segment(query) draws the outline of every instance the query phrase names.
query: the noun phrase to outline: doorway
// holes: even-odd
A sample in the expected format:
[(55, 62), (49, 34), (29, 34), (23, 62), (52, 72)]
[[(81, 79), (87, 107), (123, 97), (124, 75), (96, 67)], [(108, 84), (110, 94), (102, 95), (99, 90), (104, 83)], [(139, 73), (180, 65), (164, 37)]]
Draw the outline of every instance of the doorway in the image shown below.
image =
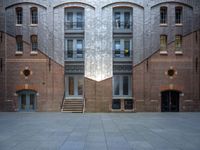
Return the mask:
[(26, 112), (31, 112), (36, 110), (36, 92), (28, 90), (24, 90), (19, 92), (18, 93), (18, 101), (19, 111)]
[(168, 90), (170, 91), (167, 91), (161, 92), (161, 112), (179, 112), (179, 96), (180, 92), (176, 91)]

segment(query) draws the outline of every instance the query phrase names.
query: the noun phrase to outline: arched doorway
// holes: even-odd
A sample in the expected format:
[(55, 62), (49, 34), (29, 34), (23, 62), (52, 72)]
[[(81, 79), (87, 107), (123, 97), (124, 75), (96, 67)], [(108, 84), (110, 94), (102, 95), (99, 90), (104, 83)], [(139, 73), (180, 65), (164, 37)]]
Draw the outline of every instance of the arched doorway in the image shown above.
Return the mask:
[(180, 92), (179, 91), (169, 90), (167, 91), (165, 91), (161, 92), (161, 112), (179, 112), (179, 96)]
[(24, 90), (17, 92), (18, 94), (18, 105), (19, 111), (23, 111), (28, 112), (35, 111), (36, 109), (36, 92), (35, 92), (31, 90)]

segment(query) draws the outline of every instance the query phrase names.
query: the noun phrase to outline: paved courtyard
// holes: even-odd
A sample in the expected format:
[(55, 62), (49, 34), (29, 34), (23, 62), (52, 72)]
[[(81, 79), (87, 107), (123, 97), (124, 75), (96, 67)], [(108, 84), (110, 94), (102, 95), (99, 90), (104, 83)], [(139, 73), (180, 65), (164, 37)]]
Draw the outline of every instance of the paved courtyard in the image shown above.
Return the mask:
[(69, 113), (0, 113), (0, 150), (200, 150), (200, 113), (87, 113), (83, 114)]

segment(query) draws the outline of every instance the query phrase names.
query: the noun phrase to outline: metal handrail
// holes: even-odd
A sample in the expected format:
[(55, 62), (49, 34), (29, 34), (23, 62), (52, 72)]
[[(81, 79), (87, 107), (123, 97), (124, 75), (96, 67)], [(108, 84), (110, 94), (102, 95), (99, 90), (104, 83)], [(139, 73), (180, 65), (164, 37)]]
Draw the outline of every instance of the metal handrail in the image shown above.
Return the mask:
[(115, 20), (117, 21), (113, 21), (113, 29), (116, 30), (131, 30), (132, 28), (132, 22), (131, 21), (127, 21), (123, 22), (119, 21)]
[(84, 23), (85, 22), (81, 21), (77, 22), (79, 21), (75, 22), (68, 21), (64, 23), (65, 25), (65, 29), (68, 30), (83, 30), (84, 28)]
[(65, 90), (64, 92), (61, 104), (60, 109), (62, 110), (63, 105), (65, 97)]

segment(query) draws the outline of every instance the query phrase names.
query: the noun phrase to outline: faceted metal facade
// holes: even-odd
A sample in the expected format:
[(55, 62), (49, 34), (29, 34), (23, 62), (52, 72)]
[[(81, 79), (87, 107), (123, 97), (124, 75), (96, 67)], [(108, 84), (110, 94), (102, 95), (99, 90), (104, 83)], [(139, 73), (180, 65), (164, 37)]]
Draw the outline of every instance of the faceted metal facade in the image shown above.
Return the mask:
[[(113, 73), (112, 47), (113, 38), (112, 31), (113, 7), (124, 6), (132, 7), (133, 13), (133, 23), (133, 66), (139, 63), (159, 49), (159, 42), (160, 34), (167, 34), (169, 43), (173, 41), (176, 34), (186, 35), (200, 28), (200, 0), (124, 0), (120, 1), (116, 0), (81, 0), (77, 2), (76, 0), (0, 0), (0, 30), (14, 36), (18, 34), (23, 35), (23, 41), (30, 43), (30, 34), (37, 34), (38, 36), (39, 49), (44, 53), (60, 64), (64, 66), (64, 8), (69, 7), (83, 7), (85, 16), (84, 22), (85, 22), (84, 36), (85, 44), (85, 62), (84, 60), (85, 77), (99, 81), (108, 78), (112, 77)], [(164, 28), (161, 27), (159, 23), (159, 15), (160, 6), (168, 6), (168, 26)], [(179, 27), (175, 26), (174, 21), (175, 15), (174, 10), (175, 6), (183, 6), (183, 26)], [(30, 26), (30, 8), (34, 6), (38, 7), (39, 19), (37, 26)], [(21, 27), (15, 26), (15, 8), (19, 6), (23, 8), (23, 18), (24, 22)]]

